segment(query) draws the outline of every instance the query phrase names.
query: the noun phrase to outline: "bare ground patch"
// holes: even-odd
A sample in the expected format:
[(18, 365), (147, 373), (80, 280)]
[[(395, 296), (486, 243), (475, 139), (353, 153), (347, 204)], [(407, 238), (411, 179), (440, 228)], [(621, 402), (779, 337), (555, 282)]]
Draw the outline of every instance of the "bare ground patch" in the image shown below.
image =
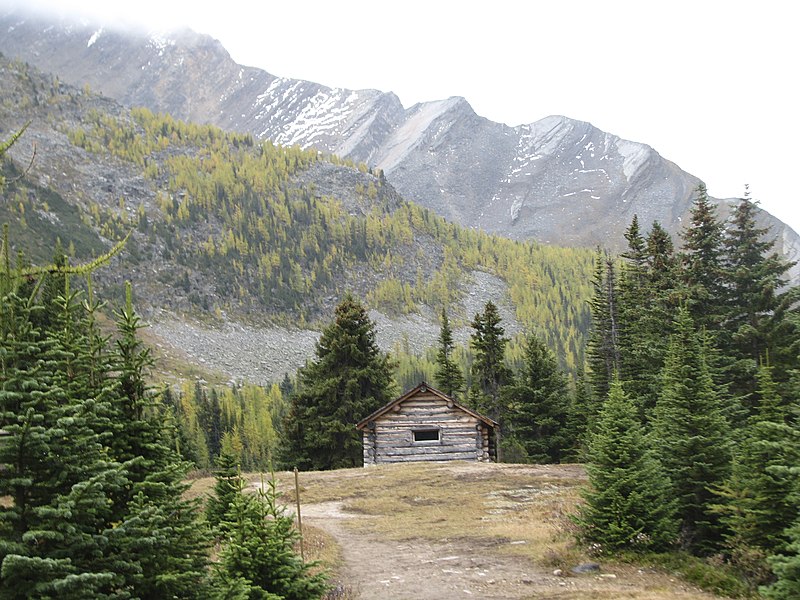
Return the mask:
[[(551, 598), (565, 599), (708, 600), (716, 596), (698, 591), (672, 575), (631, 565), (601, 562), (600, 571), (573, 576), (569, 568), (592, 559), (573, 544), (568, 517), (586, 477), (580, 465), (505, 465), (466, 463), (414, 464), (300, 474), (302, 523), (326, 532), (338, 545), (337, 564), (333, 566), (336, 579), (364, 600), (449, 599), (477, 598), (513, 600)], [(277, 474), (289, 509), (295, 506), (293, 478), (289, 472)]]

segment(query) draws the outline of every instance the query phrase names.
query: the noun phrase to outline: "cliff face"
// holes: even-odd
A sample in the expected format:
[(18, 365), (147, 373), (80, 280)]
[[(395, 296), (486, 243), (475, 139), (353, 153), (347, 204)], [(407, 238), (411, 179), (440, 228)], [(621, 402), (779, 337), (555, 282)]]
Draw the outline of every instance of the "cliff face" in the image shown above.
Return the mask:
[[(159, 36), (103, 29), (89, 24), (53, 23), (12, 13), (0, 16), (0, 52), (24, 60), (77, 86), (86, 85), (127, 105), (140, 105), (189, 121), (207, 123), (273, 140), (279, 144), (312, 147), (384, 169), (388, 181), (406, 198), (419, 203), (460, 224), (517, 239), (531, 238), (557, 245), (604, 246), (618, 251), (624, 242), (622, 233), (635, 213), (645, 228), (655, 219), (674, 235), (683, 228), (698, 179), (664, 158), (647, 145), (625, 140), (585, 123), (556, 115), (514, 128), (478, 117), (464, 98), (455, 97), (404, 108), (394, 94), (376, 91), (335, 89), (307, 81), (276, 77), (262, 70), (236, 64), (217, 40), (187, 30)], [(790, 228), (764, 211), (761, 224), (770, 226), (788, 259), (800, 258), (800, 237)], [(719, 200), (722, 214), (728, 212), (726, 201)]]

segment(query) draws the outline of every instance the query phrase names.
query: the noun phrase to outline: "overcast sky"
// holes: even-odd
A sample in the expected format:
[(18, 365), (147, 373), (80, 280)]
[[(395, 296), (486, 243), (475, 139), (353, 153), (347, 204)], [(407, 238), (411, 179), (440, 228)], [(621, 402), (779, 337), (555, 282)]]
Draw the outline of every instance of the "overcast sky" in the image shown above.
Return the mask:
[[(762, 206), (800, 231), (800, 195), (797, 190), (794, 146), (800, 141), (800, 94), (797, 80), (800, 40), (794, 2), (772, 0), (752, 1), (676, 0), (661, 2), (610, 0), (532, 1), (496, 0), (474, 3), (444, 0), (385, 2), (370, 0), (227, 0), (223, 2), (152, 0), (28, 0), (24, 6), (41, 6), (53, 14), (91, 15), (110, 21), (136, 23), (152, 29), (186, 26), (219, 39), (237, 62), (262, 68), (273, 74), (352, 89), (372, 88), (396, 93), (405, 105), (463, 95), (479, 115), (510, 125), (529, 123), (554, 113), (586, 121), (607, 132), (650, 145), (663, 156), (705, 181), (713, 197), (741, 197), (746, 183)], [(14, 5), (17, 0), (0, 0), (0, 8)]]

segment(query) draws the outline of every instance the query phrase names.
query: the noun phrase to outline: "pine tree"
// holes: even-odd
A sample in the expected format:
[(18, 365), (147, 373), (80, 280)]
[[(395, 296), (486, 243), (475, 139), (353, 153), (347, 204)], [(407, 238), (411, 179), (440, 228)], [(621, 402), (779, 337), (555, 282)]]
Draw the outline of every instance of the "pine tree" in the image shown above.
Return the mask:
[(316, 359), (298, 372), (298, 389), (292, 399), (292, 404), (283, 428), (288, 456), (284, 458), (288, 465), (304, 469), (331, 469), (361, 466), (363, 462), (362, 443), (354, 425), (360, 420), (390, 401), (395, 393), (391, 375), (391, 363), (388, 357), (380, 351), (375, 340), (375, 327), (362, 304), (348, 294), (336, 308), (334, 322), (324, 329), (316, 348)]
[(654, 446), (671, 482), (671, 496), (676, 499), (678, 516), (681, 521), (682, 544), (691, 551), (704, 552), (714, 548), (721, 538), (719, 519), (712, 507), (716, 500), (710, 488), (720, 485), (730, 473), (730, 434), (724, 414), (723, 405), (712, 378), (707, 358), (708, 351), (704, 337), (696, 332), (688, 310), (681, 307), (675, 320), (675, 332), (671, 338), (662, 375), (662, 392), (657, 404), (651, 432)]
[(550, 349), (535, 335), (529, 335), (527, 342), (523, 367), (514, 384), (504, 387), (504, 404), (509, 406), (507, 421), (508, 434), (524, 447), (527, 457), (531, 462), (552, 463), (560, 461), (569, 442), (566, 436), (566, 425), (569, 406), (569, 396), (566, 378), (559, 368), (555, 357)]
[(436, 364), (435, 381), (438, 388), (450, 397), (456, 397), (462, 393), (464, 386), (464, 377), (459, 366), (453, 358), (453, 351), (455, 346), (446, 311), (442, 308), (441, 319), (441, 327), (439, 339), (439, 346), (436, 357)]
[(586, 541), (600, 544), (604, 550), (665, 550), (675, 542), (677, 535), (677, 525), (674, 502), (670, 500), (669, 482), (647, 442), (635, 406), (624, 393), (620, 381), (614, 380), (608, 398), (604, 405), (587, 451), (587, 470), (591, 486), (583, 492), (585, 504), (581, 506), (577, 521), (581, 527), (581, 537)]

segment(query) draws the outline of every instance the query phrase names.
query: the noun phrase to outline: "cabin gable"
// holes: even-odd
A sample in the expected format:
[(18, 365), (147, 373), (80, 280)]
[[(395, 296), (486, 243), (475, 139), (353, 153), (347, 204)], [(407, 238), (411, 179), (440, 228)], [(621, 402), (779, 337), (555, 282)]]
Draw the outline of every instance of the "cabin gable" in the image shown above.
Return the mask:
[(399, 462), (463, 460), (472, 461), (491, 461), (494, 455), (493, 446), (495, 422), (459, 404), (449, 397), (423, 383), (361, 421), (357, 426), (362, 432), (364, 465)]

